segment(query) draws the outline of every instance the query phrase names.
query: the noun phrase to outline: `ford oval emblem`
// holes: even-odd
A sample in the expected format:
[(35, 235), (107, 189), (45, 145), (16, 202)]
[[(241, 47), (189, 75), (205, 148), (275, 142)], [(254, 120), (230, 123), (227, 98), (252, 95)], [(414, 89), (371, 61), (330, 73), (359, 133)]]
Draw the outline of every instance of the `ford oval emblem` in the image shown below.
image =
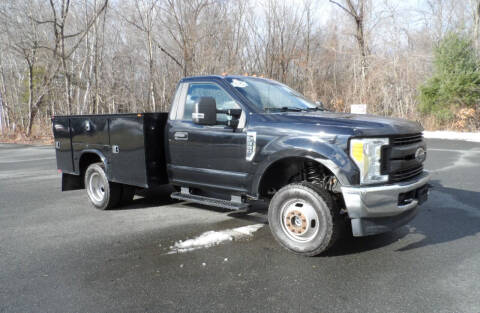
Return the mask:
[(417, 162), (422, 163), (425, 161), (426, 157), (426, 152), (424, 148), (420, 147), (416, 150), (415, 155), (415, 160), (416, 158)]

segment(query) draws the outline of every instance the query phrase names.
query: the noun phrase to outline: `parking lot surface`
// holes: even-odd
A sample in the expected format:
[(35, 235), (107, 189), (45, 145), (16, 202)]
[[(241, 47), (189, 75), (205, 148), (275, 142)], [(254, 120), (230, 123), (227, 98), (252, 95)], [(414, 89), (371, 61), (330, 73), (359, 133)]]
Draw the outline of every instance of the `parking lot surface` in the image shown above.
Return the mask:
[(249, 235), (214, 246), (181, 253), (171, 253), (171, 246), (209, 231), (222, 231), (249, 225), (267, 224), (264, 212), (247, 214), (233, 213), (203, 206), (171, 201), (167, 189), (157, 191), (147, 197), (137, 196), (132, 205), (110, 211), (99, 211), (91, 207), (83, 190), (61, 193), (60, 188), (61, 180), (56, 167), (53, 147), (0, 144), (0, 312), (320, 312), (480, 312), (480, 144), (459, 141), (427, 140), (428, 152), (426, 167), (432, 174), (430, 198), (413, 221), (391, 233), (363, 238), (344, 238), (329, 252), (318, 257), (308, 258), (294, 255), (283, 249), (275, 242), (266, 225)]

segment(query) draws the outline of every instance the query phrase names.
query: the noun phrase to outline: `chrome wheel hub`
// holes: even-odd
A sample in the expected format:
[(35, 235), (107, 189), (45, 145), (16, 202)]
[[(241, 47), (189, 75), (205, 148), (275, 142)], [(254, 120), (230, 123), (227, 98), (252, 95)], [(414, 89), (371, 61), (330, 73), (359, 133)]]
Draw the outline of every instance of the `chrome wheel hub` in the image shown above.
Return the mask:
[(88, 192), (91, 198), (96, 201), (99, 202), (103, 201), (105, 194), (105, 187), (104, 182), (101, 176), (97, 173), (93, 173), (90, 177), (88, 182)]
[(280, 218), (283, 231), (293, 240), (301, 242), (307, 242), (313, 239), (317, 235), (319, 228), (318, 214), (312, 206), (304, 200), (298, 199), (293, 199), (288, 201), (282, 206)]

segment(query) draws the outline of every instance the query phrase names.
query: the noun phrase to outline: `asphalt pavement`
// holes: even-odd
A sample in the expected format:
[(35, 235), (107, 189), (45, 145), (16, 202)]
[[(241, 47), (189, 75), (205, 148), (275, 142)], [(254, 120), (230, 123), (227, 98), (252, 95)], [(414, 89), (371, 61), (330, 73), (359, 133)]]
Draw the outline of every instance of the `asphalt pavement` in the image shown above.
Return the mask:
[(100, 211), (90, 207), (84, 190), (61, 193), (53, 148), (22, 145), (0, 144), (0, 312), (413, 312), (480, 312), (480, 143), (428, 139), (428, 157), (426, 168), (433, 172), (430, 198), (413, 221), (391, 233), (363, 238), (344, 238), (327, 254), (311, 258), (296, 256), (281, 248), (274, 240), (267, 226), (244, 238), (189, 252), (168, 254), (174, 243), (214, 230), (220, 231), (247, 225), (267, 223), (264, 213), (239, 214), (192, 204), (170, 201), (167, 190), (159, 190), (148, 197), (137, 196), (132, 205), (110, 211)]

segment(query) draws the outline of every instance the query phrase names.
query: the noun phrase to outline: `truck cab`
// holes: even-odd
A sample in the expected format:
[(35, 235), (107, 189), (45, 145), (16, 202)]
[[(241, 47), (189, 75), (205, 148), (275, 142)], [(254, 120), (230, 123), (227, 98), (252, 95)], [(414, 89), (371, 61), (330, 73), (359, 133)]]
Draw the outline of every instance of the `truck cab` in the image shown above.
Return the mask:
[[(334, 244), (339, 236), (350, 228), (353, 236), (365, 236), (390, 231), (410, 221), (418, 213), (418, 206), (427, 199), (429, 174), (422, 168), (427, 154), (421, 125), (406, 120), (374, 116), (328, 112), (285, 85), (275, 81), (256, 77), (238, 76), (202, 76), (185, 78), (179, 81), (169, 114), (144, 113), (121, 116), (54, 117), (54, 133), (56, 142), (64, 142), (57, 147), (57, 163), (62, 172), (64, 190), (86, 188), (91, 202), (98, 208), (111, 208), (117, 205), (122, 197), (128, 200), (136, 188), (150, 188), (156, 184), (170, 183), (176, 187), (173, 198), (236, 210), (246, 210), (254, 200), (263, 200), (268, 203), (268, 219), (273, 236), (282, 246), (295, 253), (303, 255), (316, 255), (326, 250)], [(103, 125), (104, 141), (100, 144), (97, 139), (84, 140), (94, 135), (75, 136), (84, 127), (85, 119), (98, 121), (90, 123)], [(88, 150), (99, 157), (82, 161), (82, 153)], [(96, 154), (91, 146), (98, 144), (105, 149)], [(125, 165), (112, 170), (114, 162)], [(95, 201), (101, 199), (101, 205), (95, 205)]]

